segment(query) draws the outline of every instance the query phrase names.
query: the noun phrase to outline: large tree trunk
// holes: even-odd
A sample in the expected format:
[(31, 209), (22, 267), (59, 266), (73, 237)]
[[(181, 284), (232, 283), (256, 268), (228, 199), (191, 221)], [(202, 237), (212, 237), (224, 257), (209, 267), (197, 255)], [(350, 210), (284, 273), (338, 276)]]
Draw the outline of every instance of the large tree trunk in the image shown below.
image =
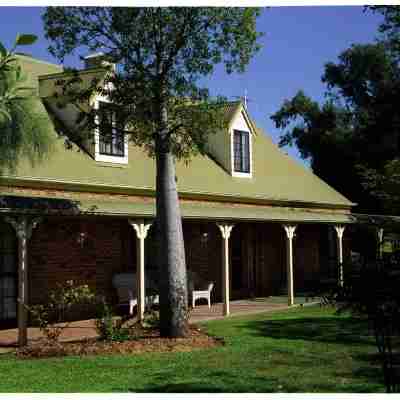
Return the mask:
[(157, 173), (156, 182), (157, 217), (159, 244), (160, 308), (160, 335), (166, 337), (184, 337), (188, 334), (187, 307), (187, 289), (185, 256), (182, 223), (175, 177), (175, 168), (174, 157), (170, 150), (169, 141), (166, 135), (166, 128), (167, 112), (165, 107), (160, 111), (161, 129), (156, 139), (156, 169)]

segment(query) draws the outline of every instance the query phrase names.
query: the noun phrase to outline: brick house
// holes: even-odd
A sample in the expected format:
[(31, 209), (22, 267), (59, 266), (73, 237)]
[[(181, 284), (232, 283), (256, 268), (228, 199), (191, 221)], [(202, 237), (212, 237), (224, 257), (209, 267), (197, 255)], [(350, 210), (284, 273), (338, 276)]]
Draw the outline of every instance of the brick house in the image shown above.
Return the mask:
[[(307, 169), (286, 156), (255, 123), (241, 102), (226, 103), (225, 114), (230, 127), (210, 138), (208, 156), (195, 156), (189, 164), (177, 162), (177, 180), (183, 220), (187, 267), (203, 280), (214, 282), (213, 301), (223, 301), (225, 313), (229, 315), (229, 300), (256, 296), (265, 297), (287, 290), (289, 304), (293, 304), (295, 292), (301, 292), (322, 279), (334, 276), (340, 279), (337, 269), (343, 258), (342, 236), (345, 225), (352, 222), (350, 211), (353, 204)], [(27, 160), (22, 160), (15, 172), (5, 171), (0, 178), (1, 192), (0, 209), (3, 216), (0, 226), (0, 325), (7, 326), (18, 324), (23, 342), (27, 316), (22, 303), (36, 303), (45, 300), (48, 291), (59, 282), (70, 280), (87, 284), (98, 293), (104, 294), (112, 303), (118, 301), (111, 280), (116, 273), (134, 271), (156, 271), (156, 240), (152, 224), (155, 214), (155, 166), (153, 160), (122, 136), (105, 141), (100, 129), (95, 129), (92, 140), (79, 147), (73, 143), (72, 149), (67, 149), (62, 138), (57, 137), (55, 149), (49, 159), (33, 167)], [(61, 67), (21, 55), (19, 59), (31, 85), (36, 88), (38, 105), (57, 126), (61, 124), (68, 130), (73, 130), (77, 110), (71, 105), (61, 109), (56, 106), (56, 82), (66, 76)], [(83, 80), (103, 76), (105, 71), (92, 57), (80, 73)], [(102, 107), (106, 100), (94, 95), (89, 106)], [(144, 248), (144, 262), (140, 256), (140, 248)], [(144, 279), (143, 274), (137, 273), (138, 279)]]

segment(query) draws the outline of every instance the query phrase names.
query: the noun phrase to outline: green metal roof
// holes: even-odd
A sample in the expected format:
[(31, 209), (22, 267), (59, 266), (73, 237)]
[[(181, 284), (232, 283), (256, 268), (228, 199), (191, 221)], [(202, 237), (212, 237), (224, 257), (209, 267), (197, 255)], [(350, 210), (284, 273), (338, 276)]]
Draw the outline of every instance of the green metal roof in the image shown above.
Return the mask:
[(23, 72), (27, 79), (27, 86), (31, 87), (38, 90), (39, 86), (38, 78), (43, 75), (61, 73), (64, 67), (53, 64), (48, 63), (34, 58), (27, 55), (17, 54), (16, 57), (18, 61), (21, 66)]
[[(155, 217), (155, 201), (134, 201), (124, 200), (112, 201), (104, 199), (87, 199), (83, 200), (63, 198), (26, 197), (11, 195), (0, 196), (0, 212), (28, 213), (29, 214), (74, 216), (92, 215), (151, 218)], [(254, 221), (318, 223), (353, 223), (353, 218), (350, 214), (327, 212), (312, 212), (299, 209), (284, 207), (237, 205), (229, 207), (221, 203), (184, 201), (181, 204), (182, 218), (187, 219), (203, 219), (241, 221)]]
[[(253, 149), (253, 178), (233, 177), (208, 156), (195, 156), (189, 164), (177, 161), (177, 183), (180, 194), (194, 196), (201, 195), (213, 198), (221, 197), (232, 202), (242, 201), (251, 202), (283, 202), (322, 205), (348, 209), (354, 204), (316, 176), (307, 168), (301, 165), (282, 152), (261, 129), (257, 128), (259, 134), (254, 136)], [(129, 165), (120, 165), (96, 162), (89, 154), (75, 146), (70, 150), (65, 148), (63, 139), (58, 138), (53, 154), (43, 163), (32, 167), (27, 160), (22, 160), (14, 175), (4, 174), (3, 182), (11, 185), (23, 182), (28, 186), (38, 184), (51, 186), (56, 184), (66, 188), (74, 186), (75, 190), (88, 186), (105, 190), (122, 192), (147, 191), (150, 195), (155, 191), (155, 162), (142, 149), (131, 144), (129, 146)], [(231, 103), (227, 108), (227, 113), (236, 113), (237, 103)]]
[[(233, 198), (240, 198), (313, 203), (350, 207), (352, 203), (320, 179), (309, 170), (295, 162), (291, 158), (284, 154), (263, 134), (259, 134), (254, 139), (254, 178), (237, 178), (230, 175), (214, 161), (207, 156), (196, 155), (188, 165), (182, 162), (177, 163), (178, 190), (182, 193), (217, 195)], [(26, 160), (22, 160), (15, 174), (7, 176), (32, 181), (50, 182), (59, 182), (63, 184), (91, 185), (130, 189), (155, 190), (155, 161), (147, 156), (142, 149), (132, 145), (129, 146), (129, 165), (117, 165), (95, 162), (90, 155), (74, 146), (72, 150), (66, 149), (62, 139), (57, 139), (54, 152), (47, 161), (34, 167)]]

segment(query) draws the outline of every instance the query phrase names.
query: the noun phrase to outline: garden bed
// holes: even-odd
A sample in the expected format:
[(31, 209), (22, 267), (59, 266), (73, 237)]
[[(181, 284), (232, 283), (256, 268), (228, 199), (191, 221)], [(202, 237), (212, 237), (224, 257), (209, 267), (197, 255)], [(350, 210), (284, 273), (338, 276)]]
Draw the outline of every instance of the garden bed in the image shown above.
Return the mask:
[(150, 352), (187, 352), (195, 349), (208, 348), (224, 345), (223, 339), (210, 336), (205, 332), (195, 325), (191, 325), (189, 329), (189, 335), (185, 338), (161, 338), (158, 329), (150, 328), (136, 328), (131, 331), (131, 336), (129, 339), (108, 341), (96, 339), (88, 339), (77, 342), (54, 342), (44, 339), (33, 341), (23, 348), (17, 349), (16, 354), (18, 358), (42, 358), (66, 356), (72, 355), (77, 356), (120, 354), (130, 354)]

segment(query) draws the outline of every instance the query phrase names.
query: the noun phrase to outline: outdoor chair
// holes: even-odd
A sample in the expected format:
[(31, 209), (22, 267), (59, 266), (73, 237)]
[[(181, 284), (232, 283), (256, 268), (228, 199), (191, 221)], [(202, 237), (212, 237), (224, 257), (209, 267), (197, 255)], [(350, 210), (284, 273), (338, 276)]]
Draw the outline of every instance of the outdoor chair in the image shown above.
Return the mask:
[(192, 293), (192, 305), (193, 309), (195, 307), (195, 303), (197, 299), (201, 299), (202, 298), (206, 299), (208, 303), (208, 307), (211, 308), (211, 292), (214, 286), (214, 283), (212, 282), (211, 281), (208, 285), (208, 289), (206, 290), (193, 290)]
[[(136, 292), (136, 273), (121, 273), (114, 275), (113, 280), (112, 279), (113, 287), (116, 289), (119, 301), (118, 305), (129, 305), (129, 314), (133, 316), (133, 311), (138, 302)], [(145, 278), (146, 289), (145, 306), (150, 307), (154, 305), (159, 304), (159, 298), (158, 291), (153, 281), (150, 277)]]

